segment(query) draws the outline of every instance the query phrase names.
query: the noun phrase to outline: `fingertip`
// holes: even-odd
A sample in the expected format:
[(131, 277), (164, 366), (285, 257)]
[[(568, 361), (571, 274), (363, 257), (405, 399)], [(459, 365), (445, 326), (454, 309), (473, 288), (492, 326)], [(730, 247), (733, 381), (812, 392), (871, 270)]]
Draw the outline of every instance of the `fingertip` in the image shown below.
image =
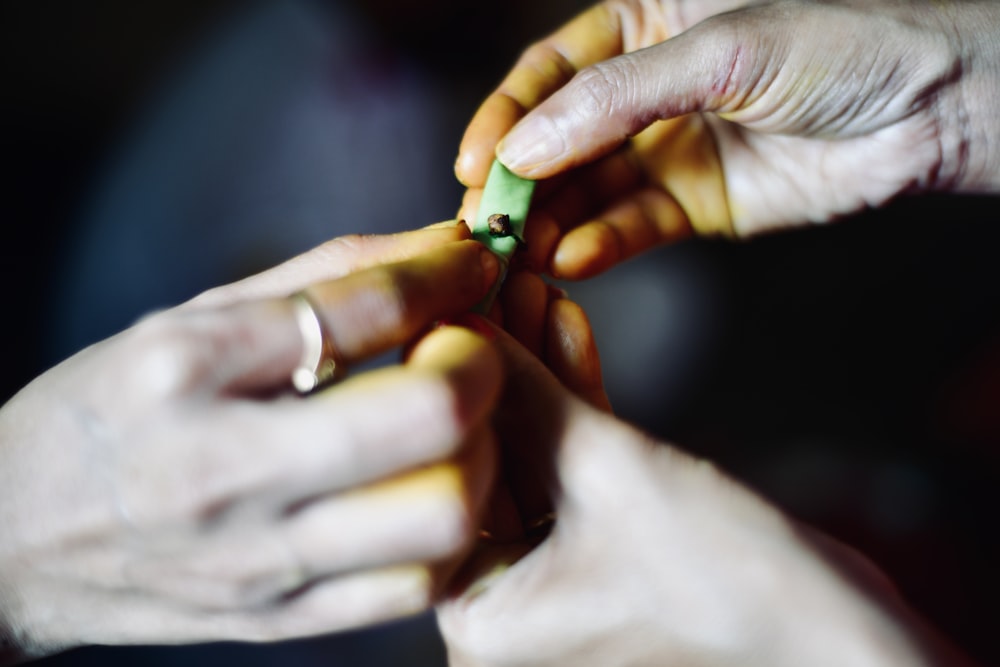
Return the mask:
[(465, 187), (473, 187), (476, 185), (482, 185), (478, 177), (478, 164), (480, 159), (469, 150), (461, 150), (457, 156), (454, 165), (454, 173), (458, 181)]
[(453, 326), (463, 327), (480, 335), (489, 340), (495, 339), (496, 335), (496, 331), (485, 317), (476, 313), (469, 312), (443, 319), (438, 323), (438, 327)]
[(550, 302), (546, 330), (547, 334), (545, 351), (547, 363), (553, 373), (568, 389), (593, 405), (609, 411), (610, 405), (605, 392), (598, 348), (589, 319), (581, 306), (568, 298), (555, 298)]
[(435, 222), (425, 226), (421, 229), (424, 231), (450, 230), (457, 234), (462, 238), (468, 238), (472, 235), (465, 232), (469, 231), (466, 221), (462, 217), (457, 217), (452, 219)]
[(474, 115), (462, 139), (454, 167), (456, 178), (467, 187), (484, 187), (492, 163), (496, 156), (496, 148), (498, 143), (524, 113), (524, 109), (516, 101), (506, 94), (495, 92), (486, 99)]
[(566, 160), (569, 147), (565, 138), (554, 120), (540, 111), (535, 111), (520, 121), (498, 144), (496, 150), (496, 158), (518, 176), (535, 180), (553, 175)]
[(559, 242), (551, 259), (549, 269), (551, 274), (556, 277), (571, 280), (579, 280), (592, 277), (608, 270), (623, 259), (620, 240), (612, 227), (600, 221), (593, 221), (568, 231)]
[(458, 217), (464, 220), (468, 229), (472, 231), (483, 192), (483, 188), (478, 188), (469, 188), (464, 192), (461, 205), (458, 213)]
[(484, 320), (474, 329), (467, 326), (441, 325), (431, 331), (411, 348), (406, 364), (412, 368), (425, 369), (444, 374), (458, 400), (457, 412), (463, 424), (472, 424), (482, 419), (499, 398), (504, 372), (500, 354), (480, 331), (490, 326)]

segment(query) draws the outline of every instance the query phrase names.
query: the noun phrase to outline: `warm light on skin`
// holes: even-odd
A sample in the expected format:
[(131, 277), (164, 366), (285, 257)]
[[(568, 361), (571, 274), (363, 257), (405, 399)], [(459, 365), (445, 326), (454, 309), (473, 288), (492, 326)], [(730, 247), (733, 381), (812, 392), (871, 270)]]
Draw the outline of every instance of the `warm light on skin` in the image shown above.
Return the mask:
[[(659, 184), (677, 201), (695, 232), (704, 236), (734, 236), (733, 217), (730, 211), (722, 165), (710, 132), (706, 132), (706, 121), (702, 116), (692, 115), (656, 123), (632, 138), (631, 142), (637, 158), (652, 181)], [(663, 238), (670, 238), (672, 233), (663, 233)], [(654, 216), (655, 220), (660, 221), (659, 216)], [(678, 228), (687, 226), (678, 224)]]

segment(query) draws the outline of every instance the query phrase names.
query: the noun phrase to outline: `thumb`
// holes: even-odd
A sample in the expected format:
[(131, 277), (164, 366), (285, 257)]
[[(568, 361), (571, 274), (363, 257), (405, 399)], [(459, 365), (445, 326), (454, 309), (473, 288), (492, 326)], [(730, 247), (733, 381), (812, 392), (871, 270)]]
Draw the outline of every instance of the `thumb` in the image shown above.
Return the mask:
[(526, 178), (541, 179), (592, 161), (611, 152), (625, 141), (658, 120), (674, 118), (693, 112), (730, 110), (744, 103), (761, 76), (759, 64), (769, 61), (758, 49), (749, 48), (741, 33), (746, 27), (724, 16), (712, 18), (677, 36), (650, 47), (600, 62), (581, 70), (566, 84), (520, 120), (497, 146), (497, 156), (509, 169)]

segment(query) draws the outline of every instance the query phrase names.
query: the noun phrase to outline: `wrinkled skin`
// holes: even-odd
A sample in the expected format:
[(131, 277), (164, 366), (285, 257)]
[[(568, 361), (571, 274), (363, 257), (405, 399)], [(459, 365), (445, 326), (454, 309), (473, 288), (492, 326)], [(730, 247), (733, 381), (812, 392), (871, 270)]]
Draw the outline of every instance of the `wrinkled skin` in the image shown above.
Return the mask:
[(519, 175), (543, 179), (526, 235), (532, 266), (564, 278), (587, 278), (657, 244), (679, 240), (693, 233), (743, 237), (805, 223), (829, 221), (916, 191), (997, 192), (1000, 188), (1000, 134), (995, 111), (1000, 103), (1000, 84), (994, 74), (1000, 58), (1000, 6), (992, 2), (779, 2), (610, 0), (594, 6), (529, 48), (470, 120), (455, 164), (458, 178), (469, 187), (460, 216), (475, 209), (493, 154)]
[[(0, 635), (9, 654), (40, 655), (83, 644), (181, 643), (220, 640), (263, 641), (318, 634), (395, 618), (427, 608), (472, 545), (496, 470), (496, 450), (489, 418), (502, 387), (501, 359), (484, 338), (463, 327), (442, 326), (423, 336), (432, 322), (464, 313), (483, 297), (497, 276), (497, 262), (455, 222), (399, 235), (340, 238), (246, 281), (212, 290), (179, 307), (150, 315), (120, 334), (84, 350), (34, 380), (0, 410)], [(304, 398), (291, 391), (290, 374), (300, 360), (303, 343), (287, 295), (305, 288), (349, 367), (396, 346), (408, 346), (406, 362), (352, 375), (340, 383)]]
[[(613, 417), (601, 388), (600, 368), (586, 317), (575, 304), (545, 291), (537, 277), (515, 276), (504, 295), (504, 323), (522, 343), (498, 329), (495, 342), (503, 355), (506, 379), (495, 422), (502, 453), (501, 479), (486, 515), (487, 534), (454, 580), (448, 599), (437, 607), (439, 622), (453, 667), (595, 667), (684, 665), (688, 667), (915, 666), (959, 667), (972, 664), (909, 609), (883, 575), (859, 553), (794, 520), (712, 466)], [(538, 531), (536, 519), (554, 511), (557, 518), (547, 535)]]

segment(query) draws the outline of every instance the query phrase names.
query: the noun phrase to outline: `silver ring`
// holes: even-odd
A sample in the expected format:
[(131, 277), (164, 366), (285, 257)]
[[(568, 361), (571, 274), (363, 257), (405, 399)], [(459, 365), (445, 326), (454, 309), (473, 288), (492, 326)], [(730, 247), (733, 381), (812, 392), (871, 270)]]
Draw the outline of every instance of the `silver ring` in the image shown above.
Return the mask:
[(289, 297), (294, 307), (296, 321), (302, 338), (303, 346), (302, 356), (292, 375), (292, 384), (300, 394), (307, 394), (340, 378), (344, 373), (344, 367), (329, 335), (312, 303), (301, 291)]

